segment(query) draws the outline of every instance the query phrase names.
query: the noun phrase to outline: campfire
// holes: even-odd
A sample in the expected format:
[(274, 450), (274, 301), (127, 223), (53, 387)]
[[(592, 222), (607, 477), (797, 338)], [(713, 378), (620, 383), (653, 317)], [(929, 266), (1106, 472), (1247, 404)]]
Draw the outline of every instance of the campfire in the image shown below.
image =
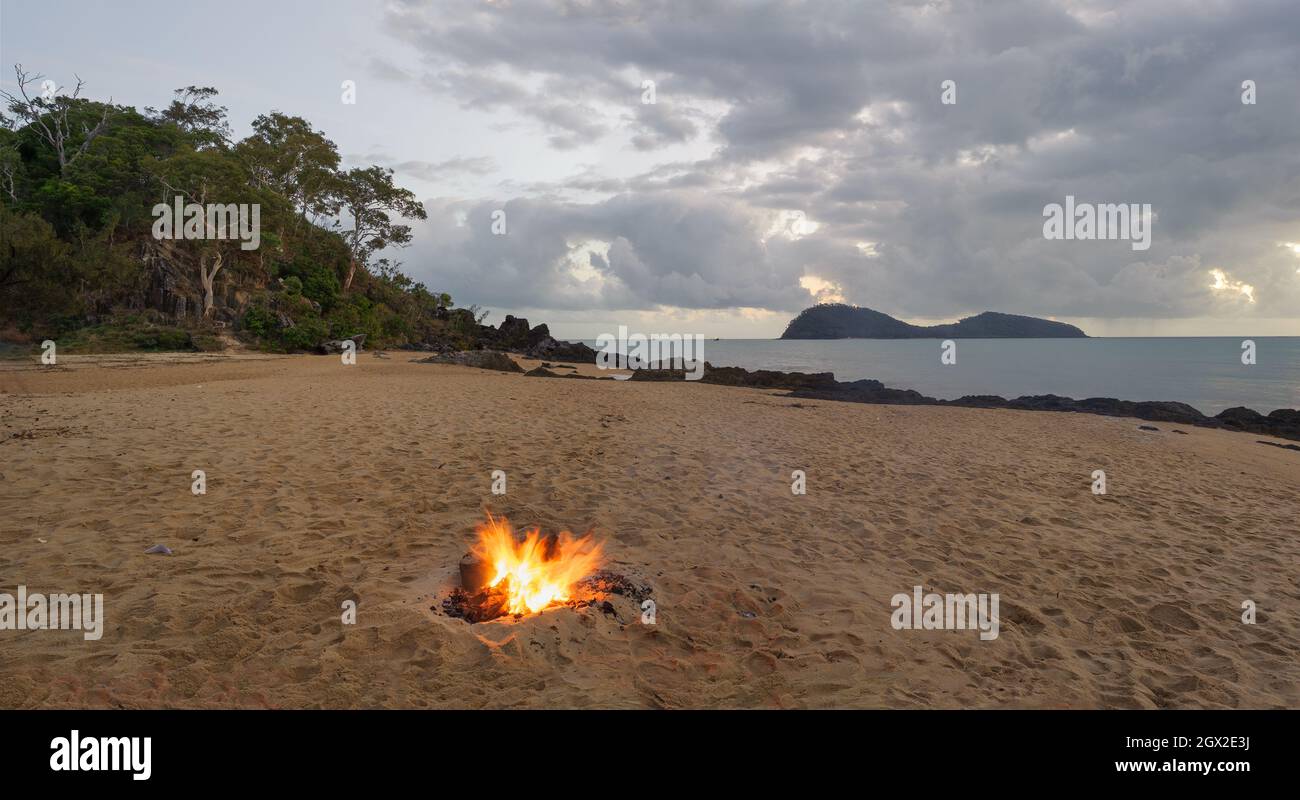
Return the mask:
[(546, 536), (536, 527), (517, 534), (505, 517), (495, 517), (489, 512), (486, 522), (477, 527), (478, 540), (460, 564), (461, 584), (442, 605), (447, 613), (476, 623), (508, 615), (519, 616), (538, 613), (553, 606), (591, 604), (597, 601), (598, 588), (593, 583), (603, 562), (602, 546), (590, 533), (578, 538), (568, 531)]

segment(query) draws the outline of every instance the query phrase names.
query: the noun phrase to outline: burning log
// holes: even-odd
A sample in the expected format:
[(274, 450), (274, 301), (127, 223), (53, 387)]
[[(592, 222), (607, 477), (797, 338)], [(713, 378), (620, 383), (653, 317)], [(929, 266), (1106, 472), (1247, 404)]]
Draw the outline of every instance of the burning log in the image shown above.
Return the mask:
[(491, 587), (485, 587), (472, 592), (456, 587), (442, 604), (443, 611), (449, 616), (464, 619), (471, 624), (488, 621), (508, 614), (507, 608), (510, 595), (504, 590)]
[(567, 531), (545, 536), (535, 527), (517, 535), (507, 520), (489, 515), (487, 522), (478, 528), (479, 541), (461, 560), (459, 566), (460, 585), (442, 603), (443, 613), (475, 624), (508, 615), (519, 617), (563, 605), (571, 607), (597, 606), (605, 613), (618, 617), (608, 598), (612, 595), (621, 595), (639, 603), (649, 595), (650, 588), (634, 584), (621, 576), (598, 569), (603, 559), (602, 548), (590, 535), (576, 537)]
[(495, 518), (489, 513), (487, 522), (478, 527), (479, 540), (459, 564), (461, 586), (443, 605), (448, 614), (475, 622), (511, 614), (537, 613), (552, 605), (568, 603), (575, 585), (595, 572), (603, 558), (600, 544), (590, 536), (576, 537), (567, 531), (547, 536), (534, 527), (518, 536), (505, 518)]
[(486, 586), (493, 577), (492, 567), (484, 558), (472, 552), (467, 554), (460, 560), (459, 569), (461, 587), (468, 592), (476, 592)]

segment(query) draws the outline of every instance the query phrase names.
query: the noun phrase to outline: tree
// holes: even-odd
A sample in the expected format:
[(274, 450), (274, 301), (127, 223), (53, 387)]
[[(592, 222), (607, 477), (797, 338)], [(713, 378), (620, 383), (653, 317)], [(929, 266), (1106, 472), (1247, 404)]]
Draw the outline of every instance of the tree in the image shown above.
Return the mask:
[(70, 116), (72, 112), (85, 106), (88, 101), (79, 97), (84, 83), (79, 77), (72, 95), (58, 94), (64, 87), (54, 87), (41, 96), (31, 97), (28, 87), (44, 79), (42, 75), (28, 74), (19, 63), (15, 68), (18, 95), (0, 89), (0, 97), (6, 101), (11, 112), (37, 130), (43, 138), (56, 152), (61, 173), (66, 174), (68, 169), (90, 146), (93, 141), (106, 129), (112, 108), (111, 103), (103, 107), (102, 113), (93, 127), (87, 123), (80, 124), (80, 144), (75, 143), (78, 133), (74, 128), (78, 127)]
[(191, 85), (174, 91), (175, 97), (167, 108), (160, 111), (151, 107), (145, 109), (154, 121), (173, 124), (178, 128), (199, 148), (221, 146), (229, 141), (231, 133), (226, 117), (228, 109), (224, 106), (218, 106), (212, 101), (218, 94), (218, 90), (212, 87), (199, 87)]
[(270, 188), (289, 200), (304, 220), (315, 223), (322, 217), (337, 213), (337, 171), (340, 161), (336, 145), (302, 118), (273, 112), (257, 117), (253, 124), (254, 134), (238, 143), (235, 151), (247, 165), (255, 183)]
[(18, 203), (16, 188), (17, 177), (22, 167), (21, 157), (17, 145), (17, 135), (7, 126), (7, 120), (0, 115), (0, 192), (12, 203)]
[[(0, 330), (59, 333), (90, 325), (118, 329), (187, 323), (196, 308), (254, 333), (266, 346), (294, 349), (314, 346), (322, 337), (367, 332), (378, 342), (426, 341), (447, 335), (452, 325), (450, 296), (435, 294), (378, 255), (388, 245), (404, 246), (412, 236), (402, 217), (426, 217), (412, 193), (394, 187), (392, 172), (377, 167), (341, 173), (337, 146), (303, 119), (272, 112), (257, 118), (250, 137), (232, 145), (225, 110), (212, 87), (186, 86), (162, 110), (106, 105), (80, 96), (82, 83), (70, 95), (18, 66), (18, 85), (0, 101)], [(220, 239), (212, 235), (245, 204), (259, 206), (259, 247), (244, 251), (239, 231)], [(169, 233), (153, 209), (161, 201), (174, 213), (176, 197), (206, 209), (201, 218), (182, 212)], [(216, 281), (237, 289), (224, 304)], [(358, 264), (373, 277), (355, 282)], [(351, 291), (342, 292), (345, 274)], [(346, 198), (347, 215), (338, 215)]]
[[(237, 232), (225, 231), (226, 238), (217, 238), (222, 232), (217, 229), (215, 217), (206, 212), (210, 203), (225, 206), (256, 203), (260, 207), (268, 200), (248, 186), (245, 173), (238, 161), (227, 153), (215, 150), (193, 151), (186, 150), (162, 161), (151, 163), (150, 168), (163, 189), (161, 196), (163, 204), (171, 205), (177, 195), (187, 203), (196, 203), (204, 209), (201, 225), (201, 238), (186, 237), (161, 246), (168, 255), (176, 254), (193, 262), (203, 294), (203, 317), (212, 315), (215, 298), (215, 278), (224, 267), (235, 259), (241, 247)], [(179, 231), (186, 223), (184, 219), (172, 219), (173, 230)]]
[(72, 304), (67, 273), (69, 246), (58, 238), (52, 226), (35, 214), (21, 214), (0, 203), (0, 307), (7, 308), (15, 316), (29, 323), (34, 317), (43, 313), (59, 313)]
[(411, 191), (396, 186), (393, 182), (393, 170), (371, 165), (367, 168), (356, 168), (339, 175), (341, 206), (344, 215), (352, 220), (352, 228), (343, 232), (349, 251), (349, 267), (342, 289), (346, 293), (352, 285), (358, 265), (366, 265), (370, 254), (389, 246), (405, 246), (411, 239), (410, 227), (392, 222), (389, 213), (395, 213), (405, 218), (422, 220), (428, 218), (424, 208)]

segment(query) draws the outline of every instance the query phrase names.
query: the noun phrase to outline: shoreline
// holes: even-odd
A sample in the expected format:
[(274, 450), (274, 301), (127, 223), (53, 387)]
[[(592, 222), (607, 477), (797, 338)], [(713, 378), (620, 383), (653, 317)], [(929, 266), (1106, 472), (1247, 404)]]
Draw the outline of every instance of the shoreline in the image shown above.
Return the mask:
[[(1131, 401), (1100, 397), (1077, 399), (1052, 394), (1022, 396), (1010, 399), (994, 395), (967, 395), (951, 401), (927, 396), (914, 390), (886, 387), (878, 380), (866, 379), (844, 382), (836, 380), (833, 372), (812, 373), (753, 370), (737, 367), (716, 367), (706, 361), (701, 383), (789, 390), (788, 397), (844, 402), (887, 405), (907, 405), (1083, 413), (1229, 430), (1300, 441), (1300, 409), (1276, 409), (1265, 415), (1243, 406), (1229, 408), (1210, 418), (1188, 404), (1176, 401)], [(651, 368), (635, 370), (633, 381), (660, 381), (685, 380), (686, 370)]]
[[(1027, 395), (1011, 398), (994, 395), (967, 395), (951, 400), (926, 396), (915, 390), (889, 387), (874, 379), (837, 381), (833, 372), (812, 373), (716, 366), (706, 360), (703, 377), (697, 381), (685, 381), (685, 370), (650, 367), (632, 370), (632, 381), (678, 381), (753, 388), (786, 390), (791, 398), (884, 405), (907, 405), (1081, 413), (1217, 429), (1300, 441), (1300, 409), (1278, 408), (1265, 414), (1244, 406), (1233, 406), (1211, 417), (1181, 401), (1130, 401), (1107, 397), (1074, 398), (1053, 394)], [(195, 352), (184, 351), (166, 352), (125, 351), (112, 353), (60, 355), (63, 364), (45, 367), (32, 357), (0, 358), (0, 377), (21, 373), (39, 373), (44, 370), (66, 370), (72, 365), (100, 365), (127, 368), (144, 365), (189, 365), (237, 361), (252, 362), (321, 354), (278, 354), (253, 351)], [(610, 379), (609, 370), (600, 370), (587, 360), (559, 355), (541, 357), (527, 352), (484, 348), (473, 351), (437, 352), (427, 360), (453, 364), (458, 357), (503, 353), (518, 362), (539, 362), (528, 370), (531, 377)], [(429, 349), (411, 346), (390, 351), (361, 349), (361, 353), (428, 354)], [(584, 367), (568, 374), (555, 373), (550, 367), (576, 364)], [(469, 365), (492, 369), (490, 359)], [(0, 381), (0, 392), (6, 391), (7, 381)], [(585, 345), (578, 340), (564, 344)]]

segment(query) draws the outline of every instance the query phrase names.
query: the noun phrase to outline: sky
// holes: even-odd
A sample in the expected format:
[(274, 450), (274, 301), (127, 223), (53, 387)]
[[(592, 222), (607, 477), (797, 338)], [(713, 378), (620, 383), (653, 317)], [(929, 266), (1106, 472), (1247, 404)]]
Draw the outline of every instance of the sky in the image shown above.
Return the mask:
[[(269, 109), (304, 116), (338, 144), (346, 166), (385, 165), (424, 202), (429, 219), (413, 222), (413, 243), (391, 254), (407, 273), (462, 304), (548, 323), (557, 337), (591, 338), (625, 324), (635, 331), (746, 338), (778, 337), (792, 315), (819, 301), (847, 301), (925, 325), (991, 310), (1052, 318), (1109, 336), (1300, 335), (1300, 19), (1293, 0), (1095, 2), (1091, 0), (972, 2), (495, 1), (227, 0), (217, 4), (0, 0), (0, 86), (13, 89), (13, 63), (68, 85), (81, 76), (87, 97), (140, 107), (166, 105), (173, 89), (191, 84), (216, 86), (237, 138)], [(1079, 203), (1151, 205), (1150, 249), (1122, 240), (1055, 240), (1044, 237), (1044, 207), (1070, 196)], [(355, 82), (355, 103), (344, 103), (343, 81)]]

